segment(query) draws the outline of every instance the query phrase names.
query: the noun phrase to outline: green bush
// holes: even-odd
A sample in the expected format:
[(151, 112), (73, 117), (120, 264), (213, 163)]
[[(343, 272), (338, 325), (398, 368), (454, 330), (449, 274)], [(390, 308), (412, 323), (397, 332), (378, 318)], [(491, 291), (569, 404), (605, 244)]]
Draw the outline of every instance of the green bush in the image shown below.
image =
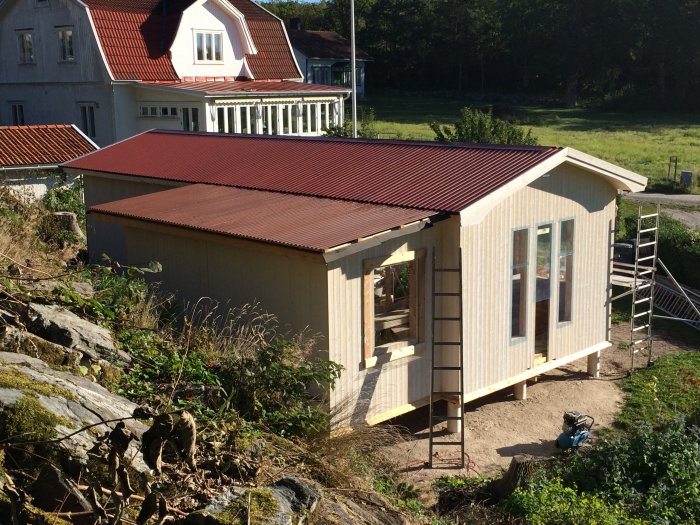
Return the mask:
[[(373, 139), (378, 139), (378, 133), (376, 129), (375, 112), (373, 108), (360, 107), (359, 109), (360, 115), (357, 132), (358, 138)], [(342, 126), (331, 126), (325, 130), (325, 136), (330, 137), (339, 137), (348, 138), (352, 137), (352, 124), (351, 119), (346, 118)]]
[(85, 208), (83, 196), (83, 185), (82, 180), (69, 184), (64, 180), (64, 184), (58, 187), (48, 190), (42, 200), (45, 207), (51, 212), (66, 211), (75, 213), (79, 221), (85, 221)]
[(441, 126), (434, 122), (430, 126), (435, 135), (435, 140), (442, 142), (459, 142), (485, 144), (510, 144), (537, 145), (538, 141), (532, 134), (531, 130), (525, 131), (508, 121), (493, 116), (492, 110), (486, 112), (473, 108), (466, 107), (461, 110), (460, 119), (452, 126)]

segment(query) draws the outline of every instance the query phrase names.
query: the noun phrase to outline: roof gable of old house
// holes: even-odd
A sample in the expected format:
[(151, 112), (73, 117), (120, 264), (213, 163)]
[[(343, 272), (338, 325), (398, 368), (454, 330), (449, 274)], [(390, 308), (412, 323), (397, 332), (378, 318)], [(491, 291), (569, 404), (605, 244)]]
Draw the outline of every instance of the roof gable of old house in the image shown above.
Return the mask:
[[(135, 80), (152, 82), (180, 80), (171, 60), (170, 48), (176, 36), (184, 10), (195, 4), (199, 0), (83, 0), (88, 8), (97, 38), (113, 80)], [(257, 52), (245, 54), (253, 78), (261, 80), (297, 79), (301, 77), (283, 26), (280, 20), (250, 0), (220, 0), (230, 5), (244, 16), (245, 22)]]
[(0, 167), (30, 167), (55, 166), (59, 164), (97, 150), (97, 146), (74, 125), (32, 125), (30, 126), (0, 126)]
[[(302, 53), (308, 58), (346, 60), (351, 59), (351, 49), (349, 41), (337, 33), (333, 31), (290, 30), (289, 29), (288, 34), (293, 47)], [(356, 58), (359, 60), (369, 60), (370, 56), (364, 51), (360, 49), (356, 49)]]

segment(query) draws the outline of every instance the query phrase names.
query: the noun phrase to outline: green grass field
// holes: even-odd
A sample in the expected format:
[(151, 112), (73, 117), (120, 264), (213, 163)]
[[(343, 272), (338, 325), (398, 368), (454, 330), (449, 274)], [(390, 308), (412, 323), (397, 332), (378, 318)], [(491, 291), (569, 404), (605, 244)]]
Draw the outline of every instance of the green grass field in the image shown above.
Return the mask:
[[(667, 176), (670, 156), (678, 156), (678, 177), (681, 170), (689, 170), (700, 175), (700, 115), (643, 112), (631, 113), (615, 113), (579, 108), (547, 108), (528, 106), (509, 106), (506, 110), (509, 118), (532, 130), (541, 145), (570, 146), (643, 175), (655, 181), (663, 181)], [(376, 96), (367, 98), (360, 106), (374, 108), (376, 115), (376, 126), (380, 138), (395, 138), (411, 140), (434, 140), (434, 135), (429, 126), (430, 121), (448, 125), (457, 119), (460, 108), (467, 105), (486, 106), (483, 101), (432, 96)]]

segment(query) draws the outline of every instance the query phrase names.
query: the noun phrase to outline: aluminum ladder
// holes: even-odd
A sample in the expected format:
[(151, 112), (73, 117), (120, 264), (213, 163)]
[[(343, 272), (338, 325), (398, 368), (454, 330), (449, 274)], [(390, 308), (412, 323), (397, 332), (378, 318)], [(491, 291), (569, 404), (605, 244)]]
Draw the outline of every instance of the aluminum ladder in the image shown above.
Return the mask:
[(635, 355), (641, 352), (647, 353), (647, 364), (652, 362), (653, 339), (652, 334), (652, 322), (655, 293), (655, 280), (657, 268), (657, 260), (660, 208), (657, 204), (656, 212), (643, 215), (641, 205), (638, 213), (632, 291), (632, 301), (630, 323), (630, 353), (631, 367), (630, 372), (634, 372), (635, 364)]
[[(428, 467), (433, 468), (434, 446), (460, 446), (459, 468), (465, 468), (464, 409), (464, 373), (463, 366), (464, 362), (462, 337), (463, 329), (462, 278), (462, 253), (460, 248), (458, 255), (459, 259), (457, 267), (450, 268), (438, 267), (435, 247), (433, 248), (432, 261), (432, 314), (431, 349), (431, 372), (429, 410), (429, 452)], [(459, 421), (459, 440), (449, 440), (436, 436), (435, 426), (448, 421)], [(436, 414), (435, 403), (442, 400), (459, 404), (458, 417), (447, 414)], [(436, 381), (436, 375), (458, 374), (458, 390), (446, 391), (441, 388), (445, 381)], [(456, 323), (458, 336), (452, 340), (441, 340), (445, 327)], [(443, 277), (450, 275), (457, 278), (457, 291), (443, 289)], [(457, 300), (459, 304), (454, 313), (445, 305), (450, 299)], [(440, 338), (436, 338), (436, 328), (439, 328)], [(453, 358), (456, 351), (458, 355), (457, 359)], [(452, 363), (445, 366), (445, 362)], [(437, 288), (438, 283), (442, 289)]]

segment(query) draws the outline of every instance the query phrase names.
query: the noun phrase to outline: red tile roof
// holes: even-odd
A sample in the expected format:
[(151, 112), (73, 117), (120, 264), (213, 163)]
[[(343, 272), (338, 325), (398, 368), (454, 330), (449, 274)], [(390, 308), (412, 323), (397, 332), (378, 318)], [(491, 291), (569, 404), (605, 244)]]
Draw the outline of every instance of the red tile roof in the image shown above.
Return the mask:
[[(342, 60), (349, 60), (351, 57), (351, 51), (350, 42), (334, 31), (321, 31), (289, 30), (288, 33), (292, 46), (303, 53), (308, 58), (335, 59)], [(356, 48), (356, 58), (359, 60), (369, 60), (370, 56), (362, 50)]]
[[(180, 80), (171, 62), (169, 50), (175, 36), (183, 11), (196, 0), (106, 0), (83, 0), (91, 12), (98, 38), (103, 48), (107, 63), (115, 80), (172, 81)], [(227, 0), (244, 14), (255, 45), (258, 51), (257, 55), (247, 55), (247, 60), (254, 78), (262, 80), (275, 79), (292, 79), (301, 78), (285, 35), (285, 30), (281, 21), (250, 0)]]
[(75, 127), (71, 125), (35, 125), (31, 126), (0, 126), (0, 167), (12, 167), (50, 165), (56, 165), (96, 150), (96, 146)]
[(228, 0), (235, 8), (243, 14), (258, 52), (256, 55), (246, 54), (247, 61), (254, 78), (259, 80), (268, 79), (304, 79), (296, 64), (291, 47), (287, 39), (285, 28), (283, 22), (251, 0)]
[(195, 183), (206, 183), (378, 204), (436, 210), (457, 213), (558, 152), (561, 148), (525, 146), (500, 146), (318, 138), (276, 137), (195, 133), (155, 130), (128, 139), (65, 165), (69, 168)]
[(277, 244), (314, 251), (323, 251), (368, 236), (435, 215), (432, 211), (374, 205), (227, 187), (195, 184), (152, 194), (125, 199), (91, 207), (89, 212), (136, 219)]
[(249, 80), (229, 81), (208, 81), (168, 82), (155, 83), (151, 85), (197, 92), (206, 95), (222, 95), (248, 93), (255, 94), (310, 93), (326, 94), (337, 93), (347, 93), (351, 89), (340, 87), (305, 83), (293, 81), (253, 81)]
[(170, 57), (169, 49), (174, 39), (183, 10), (190, 6), (196, 0), (168, 0), (165, 15), (161, 0), (83, 0), (91, 12), (98, 38), (101, 44), (109, 67), (115, 80), (178, 80), (178, 76), (173, 67)]

